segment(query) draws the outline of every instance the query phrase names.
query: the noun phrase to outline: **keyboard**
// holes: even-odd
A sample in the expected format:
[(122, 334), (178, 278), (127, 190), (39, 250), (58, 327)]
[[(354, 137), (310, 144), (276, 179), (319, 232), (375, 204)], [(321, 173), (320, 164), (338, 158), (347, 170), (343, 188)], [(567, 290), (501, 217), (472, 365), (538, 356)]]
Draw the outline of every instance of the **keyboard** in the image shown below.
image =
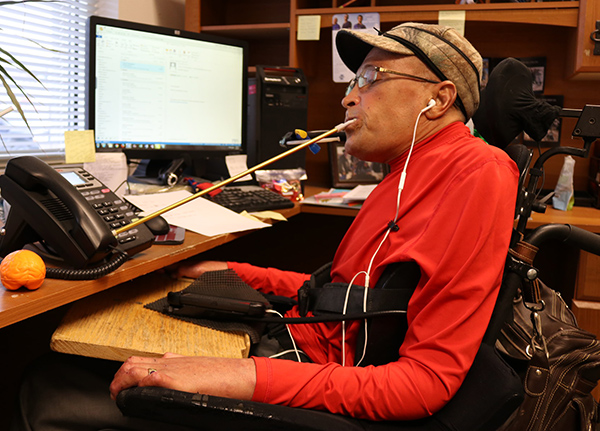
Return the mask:
[(255, 212), (269, 210), (274, 210), (291, 208), (295, 205), (292, 201), (274, 192), (258, 186), (231, 186), (222, 188), (221, 192), (211, 197), (205, 196), (210, 200), (231, 210), (237, 212), (241, 212), (245, 210), (249, 212)]

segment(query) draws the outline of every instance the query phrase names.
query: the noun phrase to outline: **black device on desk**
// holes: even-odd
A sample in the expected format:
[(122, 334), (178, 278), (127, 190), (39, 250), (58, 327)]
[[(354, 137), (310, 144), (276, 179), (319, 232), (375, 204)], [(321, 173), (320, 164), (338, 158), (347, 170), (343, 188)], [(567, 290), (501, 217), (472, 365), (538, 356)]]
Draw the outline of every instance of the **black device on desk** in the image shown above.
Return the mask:
[(212, 318), (222, 318), (229, 319), (233, 316), (239, 316), (262, 317), (266, 314), (267, 307), (265, 303), (257, 301), (253, 301), (194, 293), (173, 292), (169, 292), (167, 298), (169, 306), (168, 311), (169, 314), (191, 317)]
[(91, 174), (82, 169), (66, 169), (59, 172), (37, 158), (29, 156), (13, 158), (8, 163), (4, 175), (0, 176), (0, 185), (2, 196), (11, 206), (2, 234), (0, 245), (0, 256), (5, 256), (11, 252), (22, 248), (27, 244), (41, 242), (53, 253), (59, 256), (67, 264), (77, 268), (82, 268), (92, 263), (100, 262), (116, 250), (126, 252), (131, 255), (150, 247), (154, 240), (154, 234), (146, 225), (142, 224), (115, 237), (112, 231), (128, 224), (133, 220), (138, 218), (134, 208), (120, 198)]

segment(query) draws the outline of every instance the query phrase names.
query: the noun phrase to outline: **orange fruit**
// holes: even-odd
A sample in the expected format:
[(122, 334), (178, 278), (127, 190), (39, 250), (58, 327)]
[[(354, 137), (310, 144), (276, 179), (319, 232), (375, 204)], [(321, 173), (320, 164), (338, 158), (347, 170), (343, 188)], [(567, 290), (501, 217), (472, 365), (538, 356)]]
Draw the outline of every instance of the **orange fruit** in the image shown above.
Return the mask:
[(40, 287), (45, 279), (46, 271), (46, 267), (41, 257), (32, 251), (26, 250), (18, 250), (7, 255), (0, 264), (0, 281), (7, 290), (16, 290), (23, 286), (30, 290), (34, 290)]

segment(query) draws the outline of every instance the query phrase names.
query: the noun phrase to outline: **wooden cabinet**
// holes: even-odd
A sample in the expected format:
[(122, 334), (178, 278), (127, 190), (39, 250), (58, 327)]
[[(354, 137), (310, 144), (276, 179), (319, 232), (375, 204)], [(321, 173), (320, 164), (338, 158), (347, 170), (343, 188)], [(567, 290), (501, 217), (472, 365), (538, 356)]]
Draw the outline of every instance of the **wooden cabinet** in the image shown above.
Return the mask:
[[(600, 79), (600, 41), (598, 44), (597, 54), (594, 54), (595, 43), (592, 39), (592, 34), (595, 30), (600, 28), (596, 23), (600, 21), (600, 2), (595, 0), (580, 0), (578, 26), (572, 37), (570, 45), (575, 48), (570, 52), (569, 61), (570, 68), (569, 73), (570, 77), (574, 79)], [(600, 40), (600, 34), (596, 34), (595, 37)]]

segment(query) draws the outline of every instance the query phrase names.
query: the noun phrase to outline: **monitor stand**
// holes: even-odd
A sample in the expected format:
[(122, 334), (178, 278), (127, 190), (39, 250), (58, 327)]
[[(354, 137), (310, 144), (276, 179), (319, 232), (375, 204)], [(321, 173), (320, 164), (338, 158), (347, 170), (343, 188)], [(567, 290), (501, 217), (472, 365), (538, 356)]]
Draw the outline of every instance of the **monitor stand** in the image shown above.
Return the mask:
[(153, 184), (175, 185), (182, 176), (190, 176), (212, 182), (221, 181), (230, 177), (225, 160), (225, 155), (212, 156), (204, 155), (197, 155), (191, 156), (187, 154), (182, 157), (173, 159), (142, 159), (134, 172), (133, 177), (141, 182)]
[(192, 165), (194, 176), (208, 180), (212, 182), (225, 180), (230, 177), (229, 171), (225, 159), (225, 155), (218, 156), (198, 156), (192, 159)]
[(132, 176), (135, 182), (159, 185), (167, 185), (164, 173), (175, 160), (161, 159), (141, 159)]

